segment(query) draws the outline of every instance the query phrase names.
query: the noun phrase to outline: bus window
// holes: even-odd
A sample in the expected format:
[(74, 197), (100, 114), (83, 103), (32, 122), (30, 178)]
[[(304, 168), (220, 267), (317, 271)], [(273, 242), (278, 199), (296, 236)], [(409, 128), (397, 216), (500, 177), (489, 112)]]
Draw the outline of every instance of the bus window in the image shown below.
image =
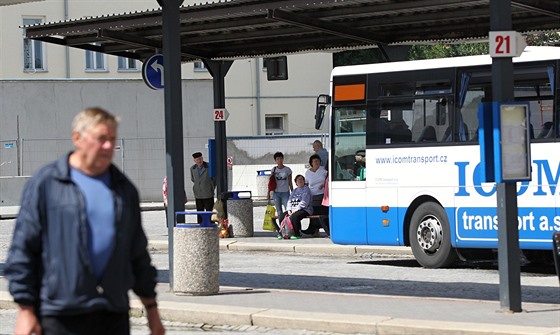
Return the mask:
[[(458, 113), (462, 119), (463, 124), (466, 126), (466, 138), (463, 140), (470, 141), (478, 141), (478, 107), (479, 103), (486, 100), (486, 89), (482, 87), (469, 87), (467, 91), (464, 99), (464, 103), (460, 107)], [(461, 139), (456, 136), (456, 141), (461, 141)]]
[(380, 145), (399, 144), (412, 143), (412, 136), (411, 127), (414, 119), (413, 100), (409, 100), (381, 102), (372, 105), (376, 107), (370, 108), (368, 112), (368, 129), (366, 137), (367, 145)]
[[(553, 115), (553, 99), (552, 84), (548, 72), (548, 68), (538, 67), (533, 68), (519, 68), (515, 70), (514, 87), (514, 101), (520, 101), (529, 102), (531, 119), (530, 122), (530, 130), (531, 138), (537, 140), (554, 138)], [(492, 101), (491, 86), (491, 79), (489, 72), (465, 72), (461, 74), (461, 87), (458, 99), (459, 103), (460, 114), (469, 132), (468, 138), (472, 141), (478, 141), (478, 120), (477, 116), (478, 104), (483, 101)]]
[(551, 88), (549, 83), (543, 82), (536, 82), (531, 83), (516, 83), (514, 87), (514, 95), (516, 101), (525, 101), (529, 102), (531, 119), (531, 138), (541, 140), (554, 138), (555, 136), (558, 137), (558, 133), (554, 134), (553, 119), (553, 97)]
[[(413, 107), (414, 122), (412, 128), (412, 138), (416, 143), (439, 142), (444, 138), (444, 135), (449, 125), (447, 118), (443, 119), (440, 114), (444, 113), (447, 115), (448, 102), (450, 100), (443, 97), (433, 98), (415, 99)], [(445, 100), (445, 104), (441, 102)]]
[[(365, 169), (365, 144), (366, 110), (362, 107), (335, 107), (333, 111), (334, 127), (333, 131), (334, 139), (332, 151), (335, 159), (334, 164), (334, 173), (331, 180), (365, 180), (365, 174), (363, 170), (359, 168), (358, 163)], [(359, 163), (355, 158), (359, 157)]]

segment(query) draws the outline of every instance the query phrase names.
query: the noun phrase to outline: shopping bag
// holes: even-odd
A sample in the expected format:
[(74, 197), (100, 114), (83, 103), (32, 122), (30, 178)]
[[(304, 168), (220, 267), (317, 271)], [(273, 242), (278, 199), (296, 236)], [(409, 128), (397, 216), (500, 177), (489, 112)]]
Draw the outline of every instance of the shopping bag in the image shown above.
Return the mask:
[(223, 201), (219, 199), (215, 202), (215, 203), (213, 207), (213, 211), (218, 213), (216, 213), (212, 214), (211, 219), (212, 222), (218, 222), (223, 219), (224, 219), (224, 214)]
[(328, 175), (325, 181), (324, 192), (324, 193), (321, 205), (324, 206), (328, 207), (329, 205), (329, 188)]
[(283, 239), (290, 239), (294, 234), (295, 233), (293, 225), (288, 215), (286, 215), (281, 224), (280, 229), (280, 235), (281, 235)]
[(230, 235), (230, 229), (231, 231), (228, 221), (228, 219), (220, 219), (219, 222), (220, 233), (219, 236), (221, 238), (226, 238), (233, 237), (233, 236), (232, 232)]
[(263, 227), (262, 225), (263, 230), (273, 231), (277, 231), (273, 222), (273, 218), (275, 215), (275, 208), (272, 204), (268, 204), (266, 208), (265, 217), (264, 215)]
[(274, 167), (271, 171), (271, 175), (269, 179), (268, 187), (268, 191), (271, 192), (276, 190), (277, 185), (275, 173), (275, 169)]

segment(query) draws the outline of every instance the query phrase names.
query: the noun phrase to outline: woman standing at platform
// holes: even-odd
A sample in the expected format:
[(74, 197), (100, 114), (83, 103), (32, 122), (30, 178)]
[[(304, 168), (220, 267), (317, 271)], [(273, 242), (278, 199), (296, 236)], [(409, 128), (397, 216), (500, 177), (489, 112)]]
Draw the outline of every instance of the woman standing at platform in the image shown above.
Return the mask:
[[(288, 201), (290, 194), (293, 190), (292, 177), (292, 171), (289, 167), (284, 165), (284, 156), (282, 152), (276, 152), (274, 155), (274, 159), (277, 165), (272, 168), (271, 172), (276, 180), (276, 188), (273, 192), (273, 196), (276, 212), (279, 215), (284, 212), (287, 208)], [(271, 200), (270, 199), (270, 191), (267, 192), (267, 201)]]

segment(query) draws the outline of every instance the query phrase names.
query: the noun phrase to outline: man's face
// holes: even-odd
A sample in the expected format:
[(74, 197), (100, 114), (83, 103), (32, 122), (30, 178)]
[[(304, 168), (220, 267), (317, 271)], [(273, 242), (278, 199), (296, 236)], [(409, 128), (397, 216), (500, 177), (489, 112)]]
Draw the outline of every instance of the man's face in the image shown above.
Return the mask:
[(316, 152), (320, 149), (318, 144), (314, 143), (312, 146), (314, 151)]
[(201, 167), (203, 163), (203, 158), (201, 155), (200, 157), (194, 158), (194, 161), (197, 166)]
[(101, 123), (87, 129), (81, 134), (77, 133), (73, 133), (73, 141), (76, 148), (76, 154), (81, 158), (81, 170), (88, 174), (99, 175), (105, 172), (109, 167), (113, 159), (114, 149), (117, 133), (116, 127)]

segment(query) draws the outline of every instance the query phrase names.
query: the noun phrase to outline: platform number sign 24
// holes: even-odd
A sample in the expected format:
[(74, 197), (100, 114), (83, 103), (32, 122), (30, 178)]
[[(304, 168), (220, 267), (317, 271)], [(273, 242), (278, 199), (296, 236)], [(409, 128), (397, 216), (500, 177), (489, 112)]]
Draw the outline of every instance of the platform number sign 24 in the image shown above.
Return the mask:
[(489, 34), (489, 48), (491, 57), (495, 58), (498, 57), (517, 57), (521, 55), (526, 45), (525, 39), (520, 33), (513, 31), (490, 31)]
[(229, 116), (229, 112), (224, 108), (217, 108), (213, 110), (213, 120), (216, 121), (225, 121), (227, 120)]

